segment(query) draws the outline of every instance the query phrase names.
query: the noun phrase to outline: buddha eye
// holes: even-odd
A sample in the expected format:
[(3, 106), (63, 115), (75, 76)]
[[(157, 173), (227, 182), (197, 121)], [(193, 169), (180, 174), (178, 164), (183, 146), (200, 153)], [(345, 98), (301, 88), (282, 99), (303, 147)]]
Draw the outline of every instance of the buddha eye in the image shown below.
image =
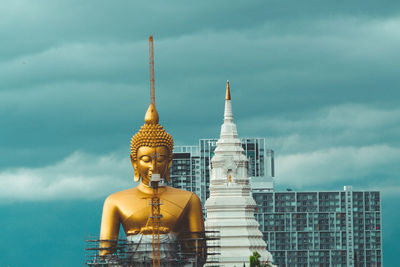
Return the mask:
[(145, 155), (146, 156), (142, 156), (140, 159), (145, 162), (150, 162), (151, 160), (151, 158), (150, 157)]
[(165, 161), (166, 157), (163, 155), (159, 155), (161, 156), (157, 157), (157, 162), (161, 162)]

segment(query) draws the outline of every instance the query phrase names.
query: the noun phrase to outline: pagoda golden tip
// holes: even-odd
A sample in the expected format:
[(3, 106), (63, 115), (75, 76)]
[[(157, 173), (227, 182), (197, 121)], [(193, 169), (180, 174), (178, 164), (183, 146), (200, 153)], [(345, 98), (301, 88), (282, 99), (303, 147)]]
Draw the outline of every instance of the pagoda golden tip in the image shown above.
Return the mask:
[(231, 100), (230, 91), (230, 89), (229, 80), (227, 80), (226, 96), (226, 100)]
[(145, 123), (148, 124), (157, 124), (159, 121), (159, 116), (154, 104), (152, 103), (151, 103), (145, 115)]

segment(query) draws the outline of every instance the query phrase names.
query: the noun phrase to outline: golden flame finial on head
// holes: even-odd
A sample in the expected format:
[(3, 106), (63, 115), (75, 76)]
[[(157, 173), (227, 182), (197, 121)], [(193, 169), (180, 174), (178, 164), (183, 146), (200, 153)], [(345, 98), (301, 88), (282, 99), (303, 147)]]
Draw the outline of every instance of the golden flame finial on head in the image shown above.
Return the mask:
[(159, 116), (157, 111), (153, 103), (151, 103), (145, 115), (145, 123), (148, 124), (157, 124), (159, 121)]
[(230, 89), (229, 80), (227, 80), (226, 96), (226, 100), (231, 100)]

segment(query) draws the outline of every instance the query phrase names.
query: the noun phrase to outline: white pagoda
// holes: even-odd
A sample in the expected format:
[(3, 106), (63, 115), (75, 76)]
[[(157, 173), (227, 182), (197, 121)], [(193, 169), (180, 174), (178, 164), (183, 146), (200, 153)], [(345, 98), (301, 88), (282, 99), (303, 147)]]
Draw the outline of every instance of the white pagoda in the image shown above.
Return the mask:
[(229, 80), (227, 86), (224, 117), (224, 122), (221, 127), (221, 133), (215, 150), (215, 154), (211, 160), (210, 173), (210, 195), (205, 204), (207, 215), (207, 219), (205, 223), (206, 230), (211, 231), (219, 231), (220, 235), (219, 266), (230, 267), (236, 266), (241, 267), (244, 262), (248, 266), (250, 256), (255, 252), (260, 253), (260, 261), (272, 263), (272, 255), (267, 251), (265, 242), (262, 238), (262, 232), (258, 229), (259, 225), (254, 216), (254, 211), (256, 204), (250, 193), (250, 186), (248, 172), (248, 160), (244, 154), (244, 151), (238, 138), (236, 126), (233, 121), (231, 101), (229, 85)]

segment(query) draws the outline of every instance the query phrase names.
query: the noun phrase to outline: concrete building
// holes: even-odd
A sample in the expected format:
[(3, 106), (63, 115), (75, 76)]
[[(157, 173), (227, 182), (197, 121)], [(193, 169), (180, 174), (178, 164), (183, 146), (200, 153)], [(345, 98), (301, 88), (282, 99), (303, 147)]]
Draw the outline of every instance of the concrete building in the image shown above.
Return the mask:
[(345, 191), (295, 192), (274, 192), (264, 191), (260, 188), (251, 190), (257, 205), (255, 214), (268, 249), (274, 257), (274, 263), (280, 266), (375, 266), (382, 266), (382, 246), (380, 193), (375, 191), (352, 191), (351, 187), (345, 187)]
[[(202, 175), (201, 166), (200, 162), (201, 162), (199, 150), (199, 146), (181, 146), (179, 147), (175, 147), (174, 150), (173, 161), (170, 170), (170, 176), (171, 178), (169, 183), (171, 186), (196, 193), (197, 196), (205, 195), (204, 189), (204, 185), (202, 185)], [(204, 206), (205, 200), (201, 199)]]
[[(200, 139), (198, 146), (175, 146), (173, 161), (170, 171), (171, 178), (170, 185), (174, 187), (195, 192), (200, 198), (203, 204), (209, 196), (210, 172), (210, 163), (215, 151), (217, 140), (215, 137), (208, 139)], [(254, 181), (261, 182), (264, 189), (268, 187), (271, 192), (273, 190), (274, 164), (274, 151), (266, 148), (266, 138), (248, 137), (240, 139), (241, 145), (249, 162), (249, 173), (251, 184)]]

